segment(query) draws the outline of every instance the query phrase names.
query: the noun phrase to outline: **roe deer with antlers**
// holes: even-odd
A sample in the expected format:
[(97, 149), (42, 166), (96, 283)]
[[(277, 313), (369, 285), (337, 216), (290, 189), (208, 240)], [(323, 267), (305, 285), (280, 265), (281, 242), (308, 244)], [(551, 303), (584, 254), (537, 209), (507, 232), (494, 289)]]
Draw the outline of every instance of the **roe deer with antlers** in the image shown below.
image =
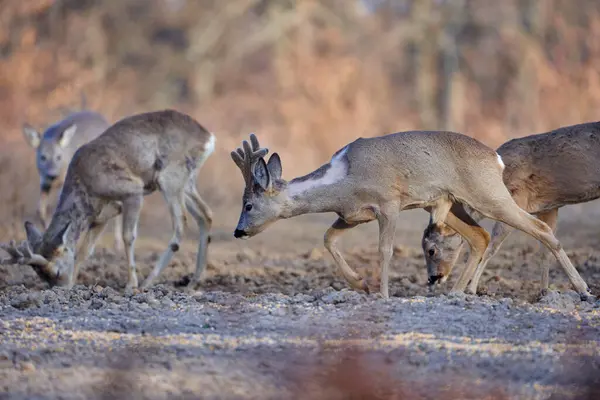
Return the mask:
[[(198, 281), (205, 266), (209, 231), (212, 221), (212, 212), (199, 195), (196, 188), (197, 172), (215, 148), (215, 137), (191, 117), (173, 110), (167, 110), (130, 116), (114, 124), (97, 138), (79, 148), (70, 162), (58, 204), (46, 231), (42, 234), (29, 222), (24, 223), (28, 240), (18, 245), (13, 243), (1, 246), (12, 256), (1, 263), (31, 264), (41, 278), (53, 285), (72, 286), (76, 279), (79, 265), (90, 253), (97, 238), (109, 220), (123, 213), (123, 237), (129, 268), (128, 288), (138, 287), (134, 252), (134, 243), (137, 233), (137, 226), (144, 195), (158, 190), (163, 194), (170, 212), (174, 231), (168, 247), (142, 286), (147, 287), (162, 271), (179, 248), (184, 222), (184, 205), (196, 221), (200, 231), (195, 273), (192, 282)], [(79, 238), (85, 233), (84, 239), (76, 251)]]
[[(451, 209), (454, 203), (466, 204), (490, 218), (504, 222), (533, 236), (549, 248), (560, 262), (580, 295), (586, 299), (589, 295), (589, 289), (574, 267), (549, 227), (517, 206), (502, 180), (503, 162), (496, 152), (474, 139), (458, 133), (434, 131), (410, 131), (372, 138), (360, 138), (335, 153), (330, 162), (307, 175), (288, 181), (282, 180), (282, 168), (279, 156), (275, 152), (266, 163), (264, 158), (269, 150), (260, 147), (255, 135), (250, 135), (250, 143), (244, 141), (242, 147), (232, 152), (231, 156), (242, 172), (246, 185), (244, 190), (242, 211), (234, 235), (238, 238), (247, 238), (257, 234), (277, 220), (309, 213), (335, 212), (339, 217), (325, 233), (325, 246), (333, 257), (345, 278), (353, 288), (369, 291), (368, 282), (347, 265), (337, 246), (337, 240), (341, 234), (360, 224), (375, 220), (379, 222), (380, 290), (383, 297), (388, 298), (388, 270), (393, 250), (393, 244), (398, 215), (403, 209), (424, 208), (431, 212), (433, 223), (439, 225), (446, 223), (462, 235), (472, 247), (465, 276), (469, 277), (479, 262), (489, 241), (489, 234), (467, 215), (455, 215)], [(462, 290), (464, 279), (457, 284), (456, 290)]]
[[(517, 205), (546, 223), (555, 232), (559, 208), (566, 205), (586, 202), (600, 198), (600, 163), (595, 161), (600, 153), (600, 121), (559, 128), (550, 132), (510, 140), (499, 147), (497, 151), (506, 165), (503, 175), (503, 180)], [(447, 278), (455, 264), (463, 244), (462, 239), (452, 227), (430, 222), (423, 235), (422, 245), (427, 265), (430, 283)], [(471, 293), (476, 293), (479, 281), (488, 262), (498, 251), (504, 241), (514, 229), (509, 225), (497, 221), (493, 228), (492, 239), (466, 290)], [(545, 264), (542, 269), (541, 289), (543, 293), (547, 291), (549, 282), (549, 265)], [(468, 210), (470, 217), (479, 222), (484, 216), (472, 210)], [(455, 205), (454, 212), (465, 214), (465, 209), (460, 205)]]
[[(82, 145), (96, 138), (107, 129), (110, 125), (102, 115), (96, 112), (82, 110), (71, 113), (65, 118), (48, 127), (41, 133), (27, 123), (23, 127), (23, 133), (27, 143), (36, 151), (36, 164), (40, 182), (40, 194), (37, 212), (42, 225), (46, 228), (48, 221), (47, 216), (48, 202), (53, 193), (60, 192), (65, 178), (67, 167), (75, 151)], [(119, 250), (122, 248), (121, 224), (121, 218), (117, 217), (114, 223), (114, 238), (115, 248)], [(85, 103), (82, 97), (82, 108)]]

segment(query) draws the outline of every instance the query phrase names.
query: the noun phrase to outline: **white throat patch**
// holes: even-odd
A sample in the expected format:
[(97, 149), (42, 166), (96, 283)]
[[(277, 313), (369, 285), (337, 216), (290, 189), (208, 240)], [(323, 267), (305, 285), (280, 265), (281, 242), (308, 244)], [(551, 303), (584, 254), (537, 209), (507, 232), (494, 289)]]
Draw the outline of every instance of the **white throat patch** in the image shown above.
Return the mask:
[(314, 179), (310, 179), (299, 182), (291, 182), (288, 186), (288, 192), (290, 196), (294, 196), (314, 188), (321, 186), (329, 185), (339, 181), (347, 175), (348, 169), (348, 165), (343, 159), (343, 158), (347, 151), (348, 147), (346, 146), (333, 157), (332, 158), (329, 164), (330, 166), (322, 177)]

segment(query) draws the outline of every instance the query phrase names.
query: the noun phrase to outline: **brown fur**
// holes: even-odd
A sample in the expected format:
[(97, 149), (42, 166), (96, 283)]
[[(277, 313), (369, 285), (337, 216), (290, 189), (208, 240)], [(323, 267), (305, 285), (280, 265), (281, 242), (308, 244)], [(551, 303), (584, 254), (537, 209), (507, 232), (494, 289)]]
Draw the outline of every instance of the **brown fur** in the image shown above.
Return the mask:
[[(518, 205), (555, 229), (558, 210), (562, 206), (590, 201), (600, 197), (600, 164), (595, 161), (600, 153), (600, 122), (593, 122), (564, 127), (549, 132), (510, 140), (497, 149), (506, 166), (503, 175), (503, 181)], [(424, 250), (430, 275), (445, 271), (450, 272), (463, 243), (450, 238), (457, 233), (443, 224), (437, 229), (430, 225), (424, 233)], [(513, 229), (499, 222), (494, 227), (492, 240), (471, 282), (469, 291), (475, 292), (479, 280), (488, 261), (499, 249), (502, 243)], [(542, 277), (542, 291), (548, 290), (548, 266), (544, 266)], [(432, 260), (427, 248), (443, 248), (442, 254), (437, 256), (437, 260)], [(478, 221), (484, 217), (471, 211), (471, 215)], [(439, 264), (444, 264), (444, 268), (438, 268)], [(448, 270), (447, 264), (452, 264)]]
[[(206, 262), (206, 248), (212, 217), (210, 210), (197, 193), (195, 179), (199, 169), (214, 147), (214, 136), (189, 116), (169, 110), (131, 116), (116, 123), (97, 138), (79, 148), (73, 157), (68, 169), (63, 190), (49, 226), (43, 235), (28, 223), (28, 240), (35, 252), (47, 258), (49, 264), (44, 268), (49, 271), (41, 276), (52, 284), (72, 285), (76, 278), (78, 264), (92, 252), (95, 241), (109, 219), (123, 213), (123, 237), (129, 265), (129, 288), (137, 287), (137, 280), (133, 249), (143, 197), (154, 189), (160, 190), (166, 199), (174, 224), (174, 233), (169, 245), (144, 285), (149, 285), (159, 274), (179, 247), (182, 231), (184, 203), (198, 224), (201, 234), (199, 242), (195, 280), (199, 279)], [(75, 249), (81, 235), (86, 235), (75, 257)], [(159, 163), (162, 169), (155, 168)]]
[[(343, 163), (348, 168), (342, 177), (342, 169), (336, 168), (337, 178), (326, 184), (307, 187), (305, 178), (301, 184), (294, 180), (287, 182), (281, 178), (281, 166), (278, 156), (273, 155), (267, 164), (262, 157), (244, 157), (250, 150), (248, 143), (231, 155), (247, 178), (250, 164), (252, 166), (254, 190), (244, 192), (244, 204), (235, 233), (237, 237), (249, 237), (255, 235), (277, 220), (307, 213), (334, 212), (340, 217), (325, 234), (325, 245), (334, 258), (344, 276), (353, 287), (368, 290), (367, 282), (347, 265), (336, 245), (337, 238), (345, 231), (365, 222), (377, 220), (380, 228), (381, 294), (388, 298), (388, 271), (398, 214), (402, 209), (425, 208), (431, 211), (433, 224), (440, 225), (445, 221), (468, 241), (472, 249), (468, 268), (457, 284), (457, 291), (466, 285), (465, 278), (471, 274), (481, 258), (489, 240), (489, 235), (470, 218), (450, 211), (454, 202), (465, 203), (488, 217), (503, 221), (524, 231), (535, 237), (551, 249), (568, 273), (575, 287), (583, 296), (587, 296), (587, 286), (574, 268), (549, 228), (519, 208), (502, 182), (502, 167), (498, 161), (496, 152), (472, 138), (454, 132), (412, 131), (353, 141), (337, 154), (330, 165)], [(252, 154), (258, 154), (258, 141), (252, 136)], [(291, 190), (295, 185), (304, 185), (305, 190)], [(241, 159), (248, 160), (248, 165), (242, 165)]]

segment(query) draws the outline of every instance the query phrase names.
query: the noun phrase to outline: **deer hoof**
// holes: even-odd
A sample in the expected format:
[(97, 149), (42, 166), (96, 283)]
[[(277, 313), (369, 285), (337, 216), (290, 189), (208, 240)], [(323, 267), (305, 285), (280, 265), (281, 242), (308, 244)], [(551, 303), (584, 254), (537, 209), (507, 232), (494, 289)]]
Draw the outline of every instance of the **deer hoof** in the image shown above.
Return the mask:
[(596, 297), (590, 293), (588, 292), (589, 293), (584, 293), (580, 294), (581, 301), (592, 303), (596, 301)]

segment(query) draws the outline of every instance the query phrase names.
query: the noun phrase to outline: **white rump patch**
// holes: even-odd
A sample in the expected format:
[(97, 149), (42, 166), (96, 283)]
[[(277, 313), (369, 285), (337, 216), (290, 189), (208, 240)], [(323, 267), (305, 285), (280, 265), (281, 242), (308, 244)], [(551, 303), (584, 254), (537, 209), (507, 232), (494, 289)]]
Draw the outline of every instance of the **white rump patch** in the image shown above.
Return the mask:
[(500, 155), (497, 152), (497, 160), (502, 170), (503, 169), (505, 168), (505, 165)]
[(215, 135), (211, 132), (210, 134), (211, 134), (210, 138), (206, 143), (204, 147), (206, 154), (206, 156), (208, 156), (214, 152), (215, 147), (216, 139)]
[(296, 195), (316, 187), (329, 185), (339, 181), (347, 175), (348, 165), (343, 159), (348, 149), (347, 145), (333, 157), (329, 163), (330, 167), (325, 173), (324, 175), (316, 179), (306, 180), (288, 185), (288, 191), (291, 196)]

